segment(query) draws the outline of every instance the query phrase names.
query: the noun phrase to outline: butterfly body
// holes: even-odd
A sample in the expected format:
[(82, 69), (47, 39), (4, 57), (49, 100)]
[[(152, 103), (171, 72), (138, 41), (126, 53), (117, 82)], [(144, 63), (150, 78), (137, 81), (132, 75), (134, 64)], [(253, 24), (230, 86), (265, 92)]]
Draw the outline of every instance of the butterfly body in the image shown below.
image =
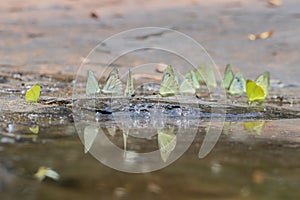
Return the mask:
[(125, 96), (130, 97), (134, 96), (135, 91), (134, 90), (134, 83), (132, 75), (131, 70), (129, 70), (128, 75), (128, 77), (126, 87), (124, 94)]

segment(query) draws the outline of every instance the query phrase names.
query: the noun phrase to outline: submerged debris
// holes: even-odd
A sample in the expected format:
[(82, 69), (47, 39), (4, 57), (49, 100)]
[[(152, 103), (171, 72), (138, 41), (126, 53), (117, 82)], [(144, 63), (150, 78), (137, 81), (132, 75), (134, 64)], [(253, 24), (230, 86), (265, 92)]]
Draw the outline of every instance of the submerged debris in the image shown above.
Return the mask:
[(42, 166), (42, 168), (41, 166), (35, 174), (34, 177), (40, 181), (43, 181), (46, 177), (47, 179), (47, 177), (52, 179), (56, 181), (58, 181), (60, 179), (60, 175), (55, 171), (50, 168)]

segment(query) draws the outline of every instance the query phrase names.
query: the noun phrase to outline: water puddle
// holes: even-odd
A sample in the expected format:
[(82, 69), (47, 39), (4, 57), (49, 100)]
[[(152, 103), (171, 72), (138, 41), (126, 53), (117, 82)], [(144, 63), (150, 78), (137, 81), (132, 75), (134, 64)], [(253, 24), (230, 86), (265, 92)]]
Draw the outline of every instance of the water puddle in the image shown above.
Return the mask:
[[(164, 199), (164, 194), (175, 199), (193, 199), (200, 196), (206, 199), (215, 199), (219, 198), (238, 199), (242, 198), (251, 199), (298, 199), (300, 195), (298, 189), (300, 182), (300, 154), (299, 119), (294, 120), (282, 120), (254, 122), (228, 122), (212, 152), (204, 159), (199, 159), (198, 153), (208, 127), (217, 127), (219, 123), (211, 123), (207, 122), (199, 123), (197, 133), (193, 136), (190, 132), (186, 132), (185, 136), (194, 138), (193, 142), (184, 155), (170, 166), (159, 171), (140, 176), (118, 172), (101, 164), (92, 157), (84, 153), (85, 149), (78, 137), (72, 124), (48, 127), (44, 129), (41, 127), (36, 139), (27, 138), (6, 142), (11, 137), (1, 134), (0, 157), (1, 182), (0, 189), (3, 197), (30, 199), (52, 199), (59, 196), (70, 196), (74, 199), (81, 199), (87, 195), (91, 198), (98, 197), (110, 199), (119, 198), (131, 199), (140, 197)], [(147, 152), (158, 149), (160, 145), (170, 146), (158, 157), (163, 162), (174, 153), (171, 151), (184, 145), (187, 137), (178, 137), (174, 129), (159, 129), (158, 136), (153, 135), (158, 129), (147, 130), (143, 133), (154, 133), (146, 141), (132, 136), (124, 137), (122, 130), (108, 125), (105, 130), (110, 140), (122, 149), (123, 160), (130, 166), (140, 162), (140, 152)], [(39, 182), (33, 177), (39, 166), (49, 166), (60, 174), (61, 179), (57, 182), (47, 179), (43, 182)], [(32, 135), (26, 126), (16, 126), (10, 134)], [(160, 142), (161, 138), (165, 138), (165, 143)], [(96, 137), (96, 143), (102, 142)], [(126, 137), (126, 149), (123, 144)], [(169, 150), (168, 155), (164, 154)]]

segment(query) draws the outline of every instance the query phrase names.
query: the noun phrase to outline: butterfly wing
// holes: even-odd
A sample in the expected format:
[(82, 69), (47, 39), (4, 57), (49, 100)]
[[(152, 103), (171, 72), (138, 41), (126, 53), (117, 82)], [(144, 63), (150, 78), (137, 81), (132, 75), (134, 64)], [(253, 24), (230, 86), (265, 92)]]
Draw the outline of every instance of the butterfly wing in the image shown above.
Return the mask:
[(34, 176), (39, 180), (41, 181), (47, 177), (48, 177), (56, 181), (58, 181), (60, 179), (60, 175), (55, 171), (50, 168), (48, 168), (43, 166), (39, 168), (37, 172), (36, 172)]
[(103, 88), (102, 92), (105, 94), (121, 94), (123, 89), (122, 83), (119, 78), (118, 70), (117, 69), (113, 69), (110, 73)]
[(223, 79), (223, 87), (227, 90), (229, 90), (229, 88), (234, 78), (234, 74), (232, 70), (231, 64), (228, 64), (226, 67)]
[(123, 136), (123, 152), (124, 152), (123, 156), (126, 157), (127, 149), (127, 142), (129, 134), (129, 130), (123, 130), (122, 134)]
[(207, 66), (204, 65), (206, 70), (205, 69), (206, 85), (210, 88), (215, 88), (217, 87), (217, 83), (215, 77), (213, 67), (211, 65)]
[(86, 86), (86, 94), (88, 95), (92, 95), (100, 93), (100, 88), (97, 80), (95, 76), (93, 71), (89, 70), (88, 73), (88, 78)]
[(207, 66), (204, 64), (203, 64), (197, 69), (197, 73), (196, 73), (199, 83), (208, 85), (206, 86), (210, 88), (215, 88), (217, 87), (217, 83), (215, 78), (214, 71), (212, 66)]
[(251, 121), (247, 122), (244, 122), (244, 128), (245, 130), (254, 131), (257, 135), (261, 135), (261, 133), (265, 123), (265, 121)]
[(174, 70), (172, 66), (168, 65), (166, 69), (164, 70), (163, 74), (168, 74), (166, 73), (174, 74)]
[(165, 75), (164, 77), (165, 74), (170, 74), (174, 76), (177, 82), (179, 83), (179, 80), (177, 72), (173, 67), (169, 65), (165, 70), (163, 73), (163, 78), (162, 83), (164, 80)]
[(261, 86), (256, 84), (257, 83), (251, 80), (247, 80), (246, 85), (246, 91), (248, 99), (250, 103), (254, 102), (258, 102), (265, 99), (265, 95), (264, 90)]
[(193, 87), (196, 89), (199, 89), (200, 87), (200, 85), (196, 75), (195, 71), (192, 70), (190, 71), (191, 75)]
[(130, 97), (134, 96), (134, 91), (135, 93), (134, 89), (134, 85), (133, 78), (131, 73), (131, 69), (130, 71), (129, 69), (127, 82), (125, 92), (124, 94), (126, 94), (124, 95)]
[(161, 154), (161, 158), (162, 158), (164, 162), (166, 162), (171, 153), (175, 148), (176, 147), (177, 139), (175, 132), (175, 128), (166, 128), (164, 129), (160, 129), (156, 132), (158, 132), (158, 141), (159, 149)]
[(240, 95), (244, 93), (245, 91), (245, 80), (242, 74), (241, 73), (237, 73), (234, 77), (232, 81), (228, 90), (228, 93), (231, 95)]
[(33, 127), (29, 127), (29, 129), (32, 133), (37, 134), (39, 133), (39, 127), (40, 126), (36, 125)]
[(165, 71), (163, 75), (162, 81), (159, 92), (161, 96), (165, 97), (168, 96), (173, 96), (178, 93), (179, 89), (178, 78), (176, 75), (176, 73), (172, 67), (170, 66), (168, 66), (168, 67)]
[(193, 71), (189, 72), (184, 76), (184, 79), (181, 84), (179, 89), (180, 93), (185, 94), (195, 94), (196, 90), (193, 83), (193, 76), (191, 72)]
[(260, 75), (259, 75), (255, 81), (255, 82), (263, 88), (265, 93), (265, 96), (267, 96), (269, 92), (270, 88), (270, 73), (267, 71), (265, 72)]
[(204, 84), (202, 85), (206, 84), (205, 75), (204, 77), (205, 67), (204, 70), (202, 66), (194, 70), (195, 75), (197, 80), (199, 84)]
[(95, 139), (98, 134), (99, 130), (98, 127), (94, 126), (88, 126), (84, 128), (84, 139), (85, 153), (87, 153), (89, 151), (93, 144)]
[(26, 95), (25, 96), (26, 102), (37, 102), (40, 95), (40, 84), (38, 83), (34, 85), (30, 88), (30, 89), (26, 91)]

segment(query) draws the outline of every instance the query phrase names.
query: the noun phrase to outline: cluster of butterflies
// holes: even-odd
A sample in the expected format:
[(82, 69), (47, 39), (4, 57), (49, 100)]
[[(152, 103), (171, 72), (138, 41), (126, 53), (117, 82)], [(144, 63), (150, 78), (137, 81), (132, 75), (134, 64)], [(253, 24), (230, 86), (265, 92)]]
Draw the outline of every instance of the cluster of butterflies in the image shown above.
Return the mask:
[[(175, 69), (169, 66), (164, 70), (160, 87), (159, 94), (163, 97), (173, 96), (177, 94), (195, 94), (197, 89), (201, 88), (201, 85), (205, 85), (209, 88), (213, 88), (217, 87), (217, 84), (212, 67), (207, 67), (203, 65), (198, 68), (190, 71), (186, 74), (181, 82), (179, 80), (178, 75)], [(258, 102), (265, 99), (268, 94), (270, 87), (270, 76), (269, 72), (265, 72), (258, 76), (255, 81), (249, 80), (246, 81), (241, 73), (233, 73), (231, 65), (229, 63), (226, 67), (223, 79), (223, 86), (229, 95), (241, 95), (246, 92), (248, 98), (250, 103), (254, 102)], [(123, 86), (118, 73), (118, 69), (113, 69), (110, 73), (102, 90), (100, 88), (97, 79), (92, 71), (88, 71), (88, 78), (86, 86), (86, 94), (90, 95), (103, 94), (123, 94)], [(124, 94), (126, 96), (131, 97), (135, 95), (134, 83), (131, 71), (129, 70), (127, 82)]]
[(217, 87), (217, 83), (214, 74), (212, 67), (206, 67), (204, 64), (197, 69), (191, 70), (186, 74), (185, 75), (181, 83), (180, 84), (179, 79), (176, 71), (170, 66), (167, 67), (163, 74), (162, 81), (159, 92), (160, 95), (164, 97), (171, 96), (173, 96), (179, 93), (182, 94), (195, 94), (197, 89), (199, 89), (201, 86), (206, 84), (208, 88), (213, 88)]
[[(123, 90), (123, 86), (121, 80), (120, 81), (118, 70), (114, 68), (110, 73), (102, 90), (101, 90), (93, 71), (89, 70), (88, 73), (88, 78), (86, 86), (86, 94), (89, 95), (94, 95), (103, 93), (104, 94), (122, 94)], [(127, 96), (133, 96), (134, 94), (134, 90), (133, 79), (131, 73), (131, 71), (129, 70), (127, 83), (124, 95)]]
[[(199, 68), (189, 71), (184, 77), (180, 85), (177, 72), (170, 65), (164, 70), (162, 80), (159, 91), (159, 94), (163, 97), (173, 96), (179, 93), (182, 94), (195, 94), (197, 89), (198, 89), (205, 84), (210, 88), (214, 88), (218, 86), (212, 68), (204, 65)], [(255, 81), (249, 80), (246, 81), (241, 73), (233, 73), (231, 65), (229, 63), (226, 67), (223, 79), (223, 86), (229, 95), (241, 95), (246, 92), (248, 99), (250, 103), (257, 102), (264, 100), (268, 94), (270, 89), (270, 75), (267, 71), (258, 76)], [(119, 76), (118, 70), (114, 68), (110, 73), (102, 90), (101, 90), (93, 71), (89, 70), (88, 74), (88, 78), (86, 86), (86, 94), (90, 95), (94, 95), (102, 93), (105, 94), (123, 94), (123, 86)], [(39, 98), (41, 88), (39, 82), (27, 90), (25, 97), (27, 102), (37, 102)], [(131, 71), (129, 69), (128, 77), (124, 94), (126, 96), (131, 97), (135, 95), (134, 83)]]
[[(184, 80), (180, 83), (177, 72), (170, 66), (168, 66), (163, 73), (162, 81), (160, 86), (159, 93), (162, 97), (173, 96), (179, 93), (184, 94), (195, 94), (197, 88), (198, 90), (202, 84), (206, 84), (210, 87), (217, 87), (217, 85), (212, 68), (208, 68), (206, 69), (205, 65), (198, 69), (192, 70), (184, 76)], [(86, 95), (107, 94), (123, 94), (123, 86), (118, 73), (118, 69), (113, 69), (110, 73), (102, 90), (101, 90), (93, 71), (89, 70), (87, 82), (86, 87)], [(124, 94), (126, 96), (134, 96), (135, 92), (133, 79), (131, 71), (129, 70), (127, 82)], [(207, 76), (204, 76), (200, 71), (207, 72)]]
[(249, 80), (246, 81), (241, 73), (238, 73), (234, 74), (232, 70), (232, 68), (230, 64), (229, 63), (226, 67), (225, 72), (223, 79), (223, 87), (227, 90), (228, 94), (233, 95), (241, 95), (246, 92), (249, 102), (249, 103), (258, 102), (264, 100), (268, 94), (270, 89), (270, 73), (266, 71), (261, 74), (257, 77), (255, 81)]

